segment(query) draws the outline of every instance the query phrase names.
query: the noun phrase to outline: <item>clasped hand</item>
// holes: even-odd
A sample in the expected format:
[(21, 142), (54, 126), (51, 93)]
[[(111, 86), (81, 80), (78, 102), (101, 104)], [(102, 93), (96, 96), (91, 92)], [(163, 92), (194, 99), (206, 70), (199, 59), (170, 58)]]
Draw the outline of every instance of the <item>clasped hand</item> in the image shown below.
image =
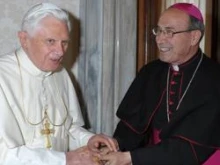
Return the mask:
[(100, 165), (131, 165), (131, 159), (130, 152), (120, 152), (119, 149), (116, 139), (114, 139), (105, 135), (99, 134), (101, 135), (96, 135), (91, 138), (88, 144), (88, 147), (91, 152), (96, 159), (99, 164)]

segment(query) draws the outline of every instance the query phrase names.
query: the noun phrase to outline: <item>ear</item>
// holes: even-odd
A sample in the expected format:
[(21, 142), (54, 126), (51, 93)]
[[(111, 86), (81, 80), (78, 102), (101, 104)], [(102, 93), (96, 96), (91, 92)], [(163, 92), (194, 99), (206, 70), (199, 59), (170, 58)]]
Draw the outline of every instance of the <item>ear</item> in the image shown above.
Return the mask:
[(21, 45), (23, 49), (26, 49), (27, 47), (28, 36), (27, 32), (23, 31), (19, 31), (18, 33), (18, 37)]
[(192, 36), (191, 42), (191, 46), (192, 44), (193, 46), (199, 44), (200, 39), (202, 34), (200, 30), (195, 30), (191, 32)]

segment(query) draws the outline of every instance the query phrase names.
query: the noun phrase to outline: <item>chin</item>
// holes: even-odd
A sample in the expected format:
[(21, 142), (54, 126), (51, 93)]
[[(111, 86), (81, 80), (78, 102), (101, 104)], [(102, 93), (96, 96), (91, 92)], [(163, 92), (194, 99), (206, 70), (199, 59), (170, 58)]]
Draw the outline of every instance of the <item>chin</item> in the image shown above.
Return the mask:
[(52, 63), (51, 66), (50, 64), (48, 68), (52, 70), (53, 71), (54, 71), (62, 67), (61, 63), (59, 62), (55, 62), (57, 63)]
[(160, 54), (159, 57), (160, 60), (164, 62), (168, 61), (167, 60), (166, 56), (162, 54)]
[(57, 71), (61, 69), (61, 68), (60, 64), (59, 66), (55, 66), (49, 67), (42, 69), (41, 70), (45, 72), (52, 72)]
[(161, 61), (169, 63), (171, 61), (172, 57), (173, 56), (169, 53), (161, 53), (160, 51), (159, 58)]
[(59, 65), (53, 68), (52, 69), (51, 71), (58, 71), (62, 69), (63, 68), (62, 65)]

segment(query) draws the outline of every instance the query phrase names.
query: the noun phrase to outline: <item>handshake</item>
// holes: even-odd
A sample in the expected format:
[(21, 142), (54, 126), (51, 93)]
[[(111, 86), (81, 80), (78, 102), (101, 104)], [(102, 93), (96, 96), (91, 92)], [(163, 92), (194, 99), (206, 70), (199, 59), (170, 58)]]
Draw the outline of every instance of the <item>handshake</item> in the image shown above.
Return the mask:
[[(73, 151), (67, 152), (66, 155), (67, 161), (67, 165), (127, 165), (131, 165), (131, 161), (130, 152), (121, 152), (120, 153), (118, 144), (116, 140), (108, 136), (102, 134), (98, 134), (90, 138), (87, 145), (79, 148)], [(68, 164), (68, 162), (72, 162), (70, 163)]]

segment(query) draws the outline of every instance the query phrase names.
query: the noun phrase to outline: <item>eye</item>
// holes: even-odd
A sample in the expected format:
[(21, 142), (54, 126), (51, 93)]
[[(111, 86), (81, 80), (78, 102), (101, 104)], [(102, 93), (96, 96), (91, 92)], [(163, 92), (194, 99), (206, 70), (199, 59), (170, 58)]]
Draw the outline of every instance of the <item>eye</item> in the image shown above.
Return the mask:
[(54, 45), (56, 41), (57, 40), (51, 39), (47, 39), (46, 42), (48, 45)]
[(172, 35), (173, 33), (174, 32), (170, 29), (166, 29), (166, 34)]
[(70, 41), (65, 40), (67, 41), (62, 41), (62, 45), (64, 46), (68, 46), (69, 42)]

